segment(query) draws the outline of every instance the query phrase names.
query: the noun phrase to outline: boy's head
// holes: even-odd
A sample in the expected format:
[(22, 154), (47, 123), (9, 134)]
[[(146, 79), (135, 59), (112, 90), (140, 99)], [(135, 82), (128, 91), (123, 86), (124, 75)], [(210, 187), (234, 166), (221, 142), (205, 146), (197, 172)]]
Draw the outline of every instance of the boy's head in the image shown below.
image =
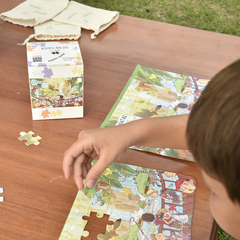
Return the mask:
[[(227, 218), (230, 213), (228, 205), (224, 205), (226, 199), (219, 199), (221, 204), (216, 203), (218, 198), (227, 198), (232, 203), (232, 207), (239, 211), (234, 214), (240, 214), (240, 129), (240, 59), (224, 69), (213, 78), (208, 85), (195, 105), (190, 115), (187, 130), (187, 136), (189, 148), (197, 161), (202, 171), (205, 181), (209, 186), (210, 190), (213, 192), (210, 203), (212, 212), (219, 224), (224, 228), (225, 222), (223, 218)], [(229, 216), (230, 220), (236, 220), (233, 222), (240, 224), (240, 216)], [(225, 230), (236, 237), (240, 238), (240, 235), (236, 235), (235, 232), (231, 233), (232, 230), (225, 226)], [(227, 215), (225, 216), (220, 208), (224, 208)], [(218, 192), (214, 194), (215, 188), (215, 187)], [(217, 212), (222, 212), (221, 216)], [(225, 196), (223, 191), (227, 192)], [(223, 189), (219, 189), (222, 185)], [(219, 209), (215, 209), (217, 205)], [(216, 196), (217, 193), (221, 196)], [(215, 207), (213, 204), (215, 200)]]

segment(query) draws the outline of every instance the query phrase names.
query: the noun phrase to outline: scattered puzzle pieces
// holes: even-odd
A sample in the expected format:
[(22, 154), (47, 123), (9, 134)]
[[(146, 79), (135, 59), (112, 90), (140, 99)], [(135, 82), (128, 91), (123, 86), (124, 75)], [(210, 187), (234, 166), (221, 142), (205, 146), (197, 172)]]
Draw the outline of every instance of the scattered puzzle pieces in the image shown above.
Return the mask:
[[(4, 197), (2, 196), (0, 196), (0, 202), (3, 202), (4, 201)], [(2, 187), (1, 189), (0, 187), (0, 193), (3, 193), (4, 192)]]
[(59, 110), (59, 109), (56, 111), (52, 111), (50, 115), (53, 117), (57, 117), (55, 116), (57, 115), (61, 116), (62, 115), (62, 111)]
[(42, 111), (41, 115), (44, 119), (49, 117), (50, 112), (47, 108), (46, 110)]
[(52, 75), (53, 77), (53, 73), (51, 68), (44, 67), (44, 70), (41, 72), (45, 75), (42, 77), (47, 78), (51, 78)]
[(32, 144), (37, 145), (38, 145), (41, 143), (37, 140), (43, 139), (39, 136), (34, 137), (31, 135), (35, 134), (34, 132), (30, 131), (28, 133), (24, 132), (20, 132), (21, 137), (17, 138), (21, 141), (23, 140), (27, 140), (28, 141), (24, 143), (28, 146)]

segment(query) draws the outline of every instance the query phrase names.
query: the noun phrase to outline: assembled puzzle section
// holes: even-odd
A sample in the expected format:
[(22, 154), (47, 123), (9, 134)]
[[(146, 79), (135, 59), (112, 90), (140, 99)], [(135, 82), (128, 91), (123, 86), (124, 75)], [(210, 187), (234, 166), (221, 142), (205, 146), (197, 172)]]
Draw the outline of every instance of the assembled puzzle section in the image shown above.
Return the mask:
[[(138, 64), (132, 75), (103, 123), (101, 127), (115, 126), (139, 119), (170, 116), (176, 115), (189, 114), (204, 89), (210, 80), (206, 79), (203, 79), (193, 76), (184, 75), (167, 71), (150, 68)], [(186, 160), (194, 161), (191, 153), (187, 150), (163, 148), (150, 148), (147, 146), (132, 146), (133, 149), (150, 152), (163, 155)]]
[[(191, 176), (160, 170), (146, 168), (118, 163), (113, 163), (106, 169), (97, 181), (94, 187), (90, 189), (86, 187), (81, 191), (78, 192), (61, 234), (58, 240), (95, 239), (95, 238), (90, 238), (91, 232), (95, 231), (95, 227), (87, 227), (87, 223), (84, 216), (90, 216), (92, 212), (97, 212), (96, 216), (102, 217), (109, 214), (109, 220), (115, 223), (110, 225), (96, 233), (99, 240), (118, 239), (120, 240), (133, 239), (143, 240), (148, 239), (178, 239), (191, 240), (191, 234), (192, 222), (196, 185), (196, 180)], [(95, 224), (100, 222), (101, 218), (95, 220)]]
[(83, 63), (78, 41), (60, 41), (58, 42), (35, 42), (27, 43), (27, 49), (28, 69), (30, 93), (32, 113), (32, 120), (38, 120), (59, 119), (66, 118), (79, 118), (83, 117), (83, 84), (84, 80), (83, 69)]

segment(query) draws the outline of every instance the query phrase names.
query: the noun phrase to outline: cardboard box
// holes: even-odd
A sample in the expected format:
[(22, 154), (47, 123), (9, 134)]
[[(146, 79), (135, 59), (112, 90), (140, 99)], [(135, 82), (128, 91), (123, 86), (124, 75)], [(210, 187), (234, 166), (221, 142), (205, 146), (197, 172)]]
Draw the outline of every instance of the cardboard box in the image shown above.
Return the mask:
[(31, 42), (27, 43), (27, 49), (28, 69), (30, 92), (32, 115), (32, 120), (64, 119), (62, 118), (79, 118), (83, 117), (83, 62), (79, 46), (77, 41), (59, 41), (57, 42)]

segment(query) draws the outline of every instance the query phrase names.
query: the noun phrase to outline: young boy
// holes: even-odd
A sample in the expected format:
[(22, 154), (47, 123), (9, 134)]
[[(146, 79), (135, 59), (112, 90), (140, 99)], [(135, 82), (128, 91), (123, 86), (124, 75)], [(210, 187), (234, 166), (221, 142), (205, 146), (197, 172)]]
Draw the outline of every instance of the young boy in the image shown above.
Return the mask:
[[(129, 146), (136, 145), (155, 147), (182, 149), (189, 149), (197, 161), (200, 167), (204, 181), (212, 192), (210, 199), (210, 208), (213, 216), (221, 227), (235, 238), (240, 239), (240, 179), (240, 72), (240, 60), (221, 70), (210, 82), (195, 105), (190, 115), (184, 115), (169, 117), (142, 119), (118, 126), (84, 131), (79, 133), (78, 139), (65, 153), (63, 163), (63, 170), (67, 180), (70, 176), (72, 167), (75, 182), (80, 190), (83, 188), (83, 180), (85, 177), (87, 186), (91, 188), (100, 175), (108, 165), (122, 157)], [(90, 164), (93, 159), (98, 159), (97, 163), (91, 168)]]

